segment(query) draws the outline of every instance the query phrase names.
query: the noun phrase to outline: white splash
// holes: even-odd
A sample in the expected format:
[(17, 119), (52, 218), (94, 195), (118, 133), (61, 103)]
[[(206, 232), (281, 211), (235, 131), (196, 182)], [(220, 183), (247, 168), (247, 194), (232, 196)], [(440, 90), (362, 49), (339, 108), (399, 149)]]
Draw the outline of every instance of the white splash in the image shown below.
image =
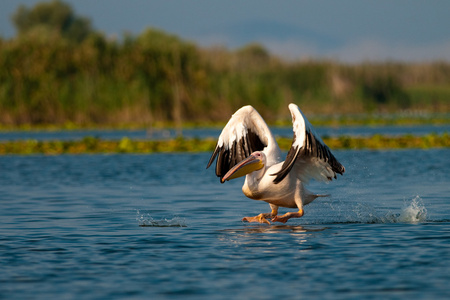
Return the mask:
[[(305, 224), (343, 223), (364, 223), (368, 224), (397, 223), (418, 223), (427, 221), (427, 210), (422, 200), (419, 196), (416, 196), (410, 200), (405, 200), (404, 205), (399, 211), (386, 210), (377, 208), (368, 203), (360, 202), (354, 203), (337, 201), (339, 202), (332, 201), (319, 203), (307, 207), (310, 213), (303, 218), (302, 222)], [(317, 215), (321, 215), (321, 219), (317, 219)]]
[(149, 213), (142, 213), (142, 215), (138, 209), (136, 212), (137, 213), (136, 218), (137, 221), (140, 227), (187, 227), (185, 220), (185, 219), (176, 216), (170, 219), (164, 218), (160, 220), (156, 220), (152, 217), (151, 217)]
[(402, 210), (400, 214), (397, 218), (397, 222), (408, 223), (413, 223), (422, 222), (426, 221), (427, 215), (427, 210), (422, 200), (419, 196), (416, 196), (409, 204), (405, 203), (405, 207)]
[[(410, 202), (405, 201), (404, 206), (399, 213), (395, 213), (389, 212), (384, 214), (384, 215), (378, 212), (373, 208), (369, 209), (365, 209), (356, 213), (359, 215), (359, 220), (363, 222), (374, 223), (414, 223), (425, 222), (427, 217), (427, 210), (422, 200), (419, 196), (415, 196)], [(361, 212), (365, 212), (367, 214), (361, 214)]]

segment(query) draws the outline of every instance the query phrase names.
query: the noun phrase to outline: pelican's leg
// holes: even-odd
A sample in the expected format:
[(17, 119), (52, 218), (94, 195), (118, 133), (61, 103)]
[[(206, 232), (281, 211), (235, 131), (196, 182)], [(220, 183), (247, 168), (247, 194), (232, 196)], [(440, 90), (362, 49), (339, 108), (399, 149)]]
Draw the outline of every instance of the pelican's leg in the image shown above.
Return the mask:
[(298, 212), (289, 212), (279, 217), (280, 216), (274, 216), (276, 217), (272, 218), (272, 222), (280, 222), (285, 223), (291, 218), (299, 218), (303, 216), (304, 212), (302, 208), (300, 208)]
[(298, 212), (289, 212), (281, 216), (280, 217), (276, 216), (272, 218), (272, 222), (280, 222), (285, 223), (291, 218), (299, 218), (303, 216), (304, 215), (303, 204), (303, 199), (307, 193), (307, 191), (304, 187), (302, 183), (300, 181), (300, 184), (297, 189), (296, 192), (294, 200), (297, 206), (298, 210)]
[(278, 213), (278, 206), (277, 206), (270, 204), (272, 210), (271, 213), (262, 213), (256, 216), (252, 217), (245, 217), (241, 220), (243, 221), (252, 222), (256, 222), (270, 224), (270, 222), (266, 219), (276, 217)]

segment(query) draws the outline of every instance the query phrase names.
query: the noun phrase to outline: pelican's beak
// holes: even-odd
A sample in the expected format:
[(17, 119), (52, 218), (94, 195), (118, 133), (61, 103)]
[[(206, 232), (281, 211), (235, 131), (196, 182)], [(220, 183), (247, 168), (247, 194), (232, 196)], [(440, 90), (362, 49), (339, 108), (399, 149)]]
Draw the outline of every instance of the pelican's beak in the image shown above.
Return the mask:
[(254, 171), (259, 170), (264, 167), (264, 163), (260, 159), (253, 155), (250, 155), (250, 156), (239, 163), (229, 170), (221, 180), (221, 183), (224, 183), (226, 181), (244, 176)]

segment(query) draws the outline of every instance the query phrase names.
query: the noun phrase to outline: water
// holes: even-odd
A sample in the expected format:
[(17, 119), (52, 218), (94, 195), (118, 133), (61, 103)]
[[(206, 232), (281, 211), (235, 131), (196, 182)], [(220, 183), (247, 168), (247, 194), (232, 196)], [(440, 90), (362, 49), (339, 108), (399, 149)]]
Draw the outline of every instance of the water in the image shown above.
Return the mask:
[(311, 183), (310, 190), (322, 193), (330, 193), (333, 197), (320, 199), (305, 207), (305, 217), (290, 220), (284, 225), (249, 224), (241, 222), (242, 217), (270, 211), (268, 204), (245, 198), (240, 190), (243, 181), (239, 179), (221, 184), (210, 169), (204, 170), (210, 154), (100, 155), (23, 156), (0, 156), (0, 299), (271, 299), (275, 297), (290, 299), (448, 299), (450, 295), (450, 188), (448, 176), (450, 149), (433, 150), (373, 151), (333, 151), (348, 171), (331, 184)]
[[(180, 131), (173, 129), (154, 129), (150, 131), (144, 130), (71, 130), (39, 131), (6, 131), (0, 132), (0, 141), (28, 139), (45, 140), (79, 140), (87, 136), (91, 136), (111, 140), (116, 140), (125, 137), (133, 139), (153, 139), (157, 140), (175, 138), (180, 134)], [(417, 126), (376, 126), (372, 127), (366, 126), (345, 126), (335, 127), (321, 126), (315, 127), (317, 133), (322, 136), (338, 136), (342, 135), (361, 136), (370, 136), (376, 134), (391, 135), (396, 136), (408, 134), (419, 135), (423, 135), (431, 133), (442, 134), (446, 132), (450, 132), (450, 125), (419, 125)], [(193, 129), (185, 129), (181, 131), (184, 137), (189, 138), (217, 138), (222, 130), (221, 128), (211, 128), (207, 129), (201, 128), (195, 128)], [(274, 136), (293, 137), (292, 127), (271, 127)]]

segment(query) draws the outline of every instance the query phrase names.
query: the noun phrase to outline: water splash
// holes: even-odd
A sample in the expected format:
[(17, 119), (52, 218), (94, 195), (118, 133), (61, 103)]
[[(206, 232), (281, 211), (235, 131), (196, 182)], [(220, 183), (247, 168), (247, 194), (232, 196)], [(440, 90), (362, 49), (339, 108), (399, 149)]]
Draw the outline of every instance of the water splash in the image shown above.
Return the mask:
[(425, 222), (427, 217), (427, 210), (422, 200), (419, 196), (415, 196), (410, 202), (405, 201), (404, 205), (399, 214), (389, 211), (385, 213), (378, 212), (375, 208), (366, 206), (364, 209), (360, 209), (355, 211), (357, 215), (359, 220), (363, 223), (414, 223)]
[(407, 223), (413, 223), (422, 222), (426, 221), (427, 215), (427, 210), (422, 200), (419, 196), (416, 196), (409, 204), (405, 203), (405, 205), (397, 219), (398, 222)]
[(158, 220), (156, 220), (152, 217), (151, 217), (149, 213), (142, 213), (138, 210), (137, 209), (136, 214), (137, 212), (136, 219), (140, 227), (187, 227), (185, 220), (185, 219), (176, 216), (170, 219), (165, 218)]
[[(359, 203), (355, 204), (342, 202), (335, 202), (323, 203), (315, 208), (318, 210), (304, 217), (303, 224), (347, 223), (364, 223), (368, 224), (397, 223), (417, 223), (427, 221), (427, 210), (422, 200), (419, 196), (416, 196), (409, 201), (405, 201), (403, 207), (398, 212), (390, 210), (388, 211), (377, 208), (367, 203)], [(316, 220), (318, 213), (323, 217), (319, 220)], [(317, 215), (314, 217), (311, 215)]]

